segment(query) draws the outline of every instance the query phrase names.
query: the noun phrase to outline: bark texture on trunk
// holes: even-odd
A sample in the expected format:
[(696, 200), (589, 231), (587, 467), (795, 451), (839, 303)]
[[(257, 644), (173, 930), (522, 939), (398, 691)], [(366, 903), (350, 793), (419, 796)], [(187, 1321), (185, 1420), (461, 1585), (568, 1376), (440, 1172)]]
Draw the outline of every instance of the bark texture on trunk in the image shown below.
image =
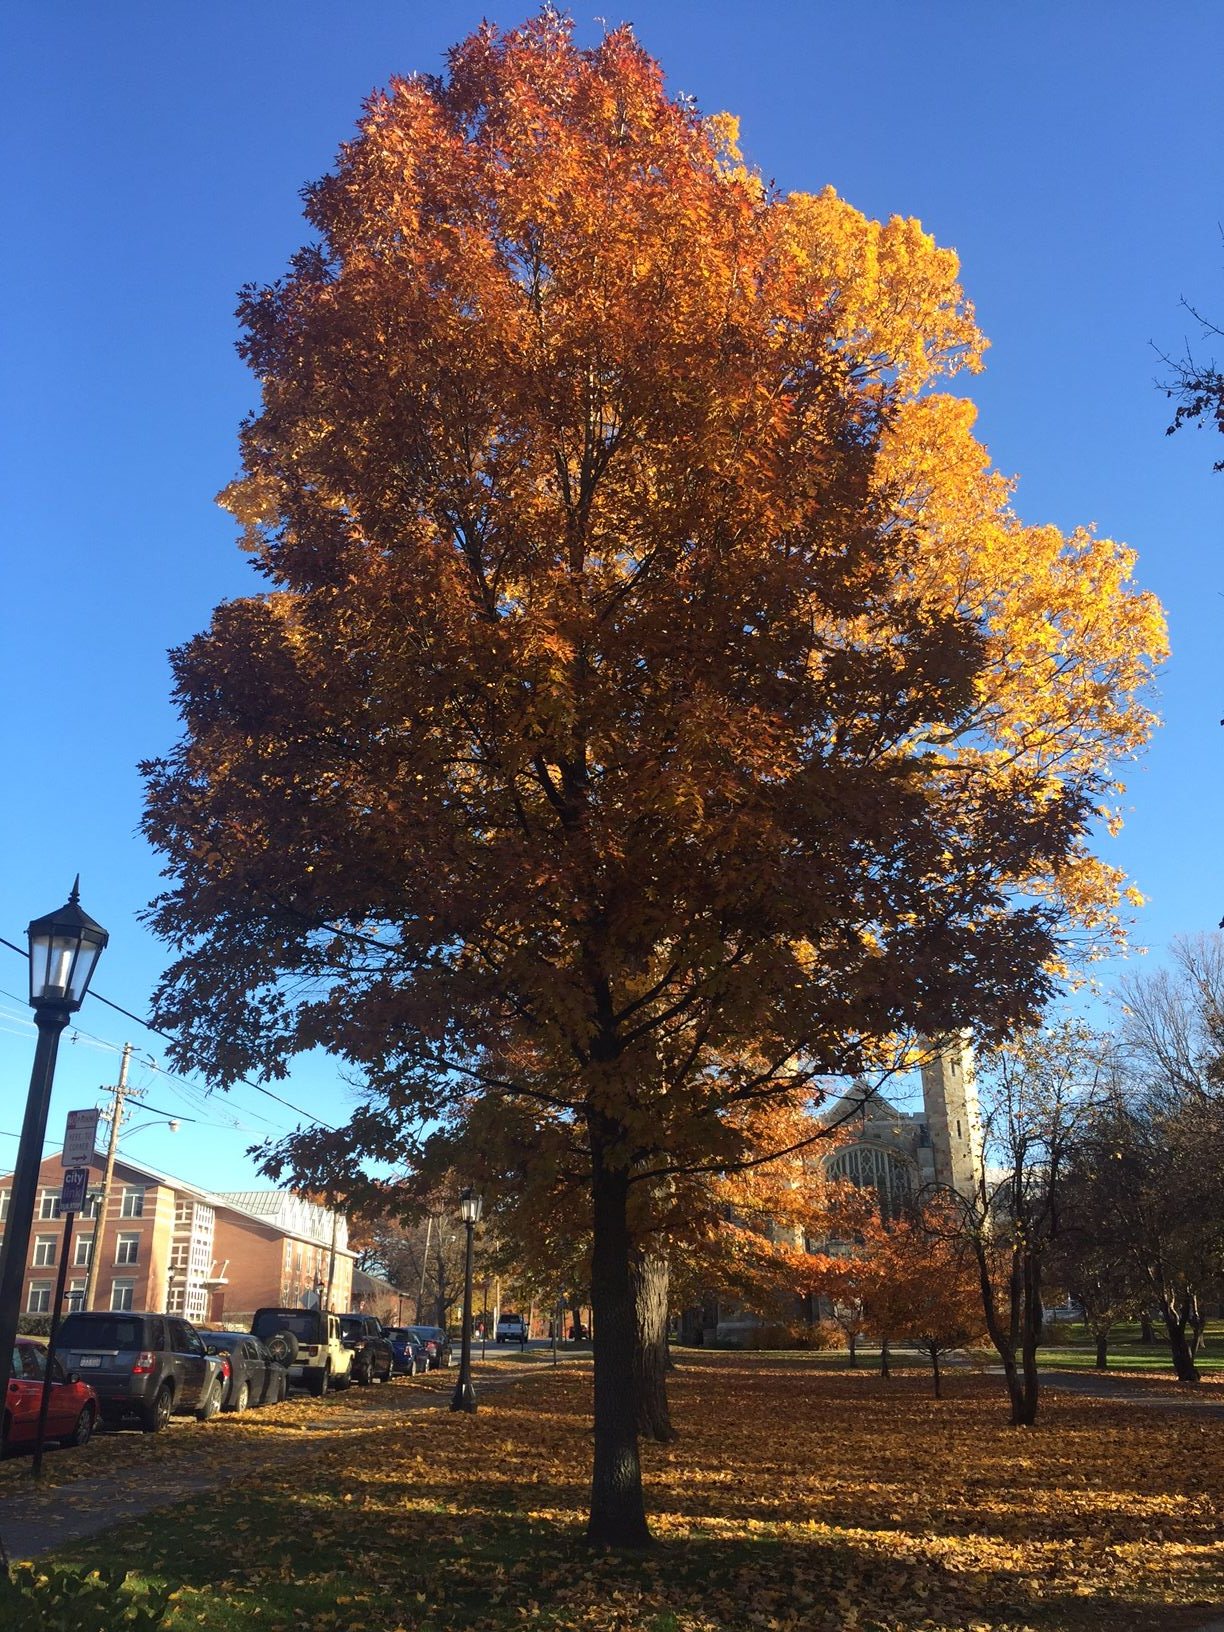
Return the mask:
[(591, 1122), (592, 1179), (592, 1321), (594, 1333), (594, 1461), (587, 1541), (595, 1546), (610, 1548), (644, 1548), (651, 1540), (645, 1515), (637, 1432), (637, 1389), (634, 1381), (637, 1326), (631, 1259), (632, 1254), (628, 1215), (628, 1175), (624, 1168), (608, 1165), (610, 1139), (604, 1127)]
[(676, 1439), (676, 1432), (670, 1418), (666, 1380), (668, 1366), (667, 1333), (669, 1289), (669, 1266), (666, 1258), (654, 1250), (634, 1253), (631, 1268), (637, 1327), (637, 1339), (635, 1355), (635, 1381), (637, 1393), (637, 1427), (640, 1435), (665, 1443)]
[(937, 1400), (942, 1399), (941, 1371), (939, 1361), (939, 1352), (937, 1348), (931, 1348), (931, 1354), (934, 1396)]
[(1108, 1340), (1107, 1335), (1098, 1335), (1096, 1339), (1096, 1354), (1095, 1369), (1103, 1371), (1108, 1370)]
[(891, 1378), (891, 1359), (889, 1338), (885, 1337), (881, 1339), (880, 1358), (880, 1374), (882, 1378)]
[(1142, 1312), (1139, 1317), (1140, 1331), (1140, 1340), (1143, 1345), (1150, 1346), (1155, 1343), (1155, 1335), (1152, 1321), (1149, 1315)]

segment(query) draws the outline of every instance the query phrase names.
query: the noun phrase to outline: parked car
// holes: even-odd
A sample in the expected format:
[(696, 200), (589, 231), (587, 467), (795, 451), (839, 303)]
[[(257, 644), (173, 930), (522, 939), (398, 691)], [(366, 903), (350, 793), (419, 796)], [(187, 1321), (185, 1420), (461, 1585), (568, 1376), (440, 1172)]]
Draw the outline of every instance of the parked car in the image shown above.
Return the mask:
[(396, 1373), (413, 1376), (428, 1369), (430, 1358), (423, 1342), (411, 1328), (399, 1326), (383, 1326), (383, 1335), (391, 1345)]
[(513, 1313), (502, 1313), (498, 1318), (495, 1334), (497, 1343), (512, 1341), (526, 1343), (526, 1323), (521, 1315)]
[(286, 1366), (272, 1356), (262, 1342), (251, 1334), (229, 1331), (202, 1331), (201, 1335), (210, 1351), (228, 1358), (230, 1370), (223, 1402), (223, 1409), (240, 1413), (250, 1407), (277, 1403), (286, 1397), (288, 1389), (288, 1371)]
[(204, 1339), (187, 1320), (155, 1313), (77, 1311), (66, 1316), (58, 1331), (55, 1354), (66, 1372), (78, 1374), (96, 1393), (103, 1421), (116, 1422), (135, 1414), (146, 1433), (164, 1429), (173, 1413), (194, 1413), (200, 1421), (209, 1419), (220, 1410), (225, 1386), (221, 1359), (208, 1353)]
[(384, 1382), (390, 1381), (395, 1371), (395, 1360), (391, 1345), (383, 1335), (382, 1327), (376, 1316), (354, 1312), (340, 1316), (341, 1340), (353, 1352), (352, 1371), (353, 1380), (363, 1386), (372, 1383), (377, 1378)]
[(298, 1384), (317, 1396), (322, 1396), (331, 1388), (347, 1388), (352, 1380), (353, 1351), (344, 1345), (338, 1316), (325, 1310), (308, 1308), (267, 1307), (256, 1310), (250, 1329), (287, 1368), (290, 1382)]
[[(0, 1427), (0, 1452), (35, 1445), (48, 1357), (45, 1345), (19, 1338), (13, 1348), (11, 1374)], [(89, 1441), (99, 1416), (99, 1403), (94, 1389), (74, 1375), (66, 1373), (58, 1361), (51, 1357), (52, 1383), (47, 1416), (46, 1437), (67, 1445), (83, 1446)]]
[(451, 1345), (449, 1336), (443, 1328), (431, 1326), (414, 1325), (405, 1329), (418, 1338), (426, 1352), (428, 1368), (449, 1367), (452, 1363)]

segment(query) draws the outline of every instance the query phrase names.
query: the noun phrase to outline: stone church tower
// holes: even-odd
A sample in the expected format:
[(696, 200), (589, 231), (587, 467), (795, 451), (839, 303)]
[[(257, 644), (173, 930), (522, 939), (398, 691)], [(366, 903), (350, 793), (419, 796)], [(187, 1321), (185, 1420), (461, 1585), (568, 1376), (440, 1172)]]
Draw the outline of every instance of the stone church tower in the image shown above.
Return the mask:
[(982, 1174), (982, 1133), (970, 1033), (963, 1032), (941, 1040), (932, 1059), (922, 1067), (921, 1074), (926, 1123), (931, 1144), (935, 1182), (952, 1188), (966, 1196), (976, 1193)]

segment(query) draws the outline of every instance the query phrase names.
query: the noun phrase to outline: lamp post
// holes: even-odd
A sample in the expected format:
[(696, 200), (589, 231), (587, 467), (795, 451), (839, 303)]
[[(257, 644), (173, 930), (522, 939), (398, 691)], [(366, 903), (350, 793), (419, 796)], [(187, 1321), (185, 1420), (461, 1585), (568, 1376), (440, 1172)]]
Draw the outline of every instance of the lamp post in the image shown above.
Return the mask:
[(460, 1215), (466, 1229), (465, 1281), (460, 1373), (451, 1402), (451, 1411), (462, 1410), (475, 1413), (477, 1408), (471, 1377), (471, 1345), (473, 1278), (474, 1227), (481, 1217), (482, 1196), (469, 1186), (460, 1192)]
[(33, 921), (29, 925), (29, 1001), (34, 1010), (38, 1037), (14, 1174), (0, 1270), (0, 1402), (6, 1400), (29, 1245), (59, 1040), (72, 1014), (80, 1008), (99, 957), (108, 940), (108, 933), (80, 908), (78, 876), (68, 901), (59, 911)]

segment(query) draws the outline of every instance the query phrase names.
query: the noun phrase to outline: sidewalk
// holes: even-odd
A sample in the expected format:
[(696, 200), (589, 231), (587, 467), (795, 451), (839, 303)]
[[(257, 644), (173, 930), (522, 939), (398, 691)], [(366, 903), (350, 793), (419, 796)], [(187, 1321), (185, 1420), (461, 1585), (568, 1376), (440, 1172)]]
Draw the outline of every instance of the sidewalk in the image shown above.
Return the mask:
[[(389, 1399), (387, 1389), (374, 1394), (335, 1396), (332, 1402), (294, 1398), (289, 1406), (312, 1408), (309, 1420), (291, 1425), (282, 1439), (271, 1441), (262, 1431), (246, 1441), (222, 1445), (208, 1433), (210, 1425), (198, 1425), (189, 1418), (174, 1419), (164, 1434), (141, 1439), (151, 1453), (114, 1476), (40, 1485), (31, 1478), (17, 1479), (0, 1496), (0, 1544), (12, 1562), (32, 1559), (147, 1514), (173, 1506), (259, 1473), (264, 1469), (308, 1462), (343, 1444), (352, 1443), (426, 1410), (449, 1407), (451, 1388), (444, 1386), (404, 1388)], [(539, 1372), (539, 1365), (512, 1366), (507, 1362), (495, 1372), (482, 1369), (475, 1377), (479, 1398)], [(180, 1467), (158, 1462), (158, 1448), (168, 1435), (176, 1451), (187, 1446), (191, 1435), (198, 1435), (199, 1455)], [(259, 1423), (273, 1425), (280, 1407), (267, 1407), (249, 1414)], [(48, 1461), (81, 1453), (55, 1452)], [(217, 1424), (234, 1424), (238, 1418), (215, 1418)], [(93, 1443), (104, 1447), (107, 1436), (102, 1434)], [(437, 1376), (457, 1377), (457, 1369)]]

